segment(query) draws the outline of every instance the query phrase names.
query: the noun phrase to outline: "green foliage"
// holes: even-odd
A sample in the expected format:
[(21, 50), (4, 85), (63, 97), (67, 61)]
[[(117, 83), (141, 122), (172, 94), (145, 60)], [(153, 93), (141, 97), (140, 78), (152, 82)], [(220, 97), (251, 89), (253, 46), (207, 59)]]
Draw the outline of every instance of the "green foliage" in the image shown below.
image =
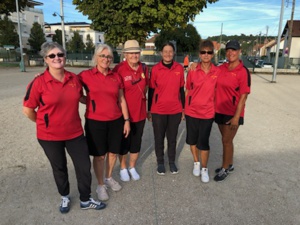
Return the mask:
[(201, 39), (201, 38), (196, 29), (193, 25), (189, 24), (186, 27), (182, 28), (177, 28), (174, 30), (163, 30), (159, 33), (160, 35), (156, 37), (155, 42), (155, 46), (156, 46), (159, 51), (165, 42), (173, 40), (177, 42), (176, 43), (177, 52), (184, 52), (189, 53), (194, 52), (198, 52)]
[(31, 50), (34, 52), (37, 52), (41, 50), (41, 45), (45, 42), (46, 42), (45, 36), (42, 28), (40, 24), (36, 22), (34, 22), (32, 27), (31, 30), (30, 36), (28, 40), (28, 44), (31, 46)]
[(89, 52), (92, 52), (95, 48), (94, 43), (93, 45), (93, 40), (91, 38), (89, 34), (87, 36), (87, 41), (85, 46), (85, 50)]
[(19, 39), (17, 31), (16, 31), (14, 23), (11, 20), (10, 21), (6, 15), (3, 20), (0, 20), (0, 46), (7, 45), (12, 45), (16, 47), (19, 46)]
[(188, 1), (180, 0), (167, 0), (163, 1), (151, 0), (116, 0), (112, 1), (108, 0), (73, 0), (73, 4), (78, 6), (76, 8), (85, 15), (87, 15), (92, 22), (92, 27), (93, 29), (105, 32), (105, 41), (115, 46), (129, 39), (137, 39), (141, 44), (145, 42), (146, 38), (151, 32), (156, 33), (160, 30), (171, 30), (177, 27), (185, 27), (189, 21), (194, 21), (196, 15), (209, 3), (217, 2), (219, 0), (192, 0)]
[(53, 35), (52, 40), (54, 42), (56, 42), (60, 44), (61, 46), (62, 44), (62, 30), (57, 29), (56, 31), (55, 29), (55, 35)]
[(83, 42), (82, 38), (79, 33), (79, 31), (75, 31), (74, 30), (73, 35), (72, 39), (67, 43), (67, 51), (73, 52), (76, 53), (80, 52), (84, 50), (85, 46)]
[[(16, 3), (15, 5), (16, 1), (14, 0), (1, 0), (0, 5), (0, 14), (10, 15), (12, 12), (16, 12)], [(19, 6), (19, 11), (23, 11), (21, 10), (24, 9), (28, 1), (29, 0), (18, 0)]]

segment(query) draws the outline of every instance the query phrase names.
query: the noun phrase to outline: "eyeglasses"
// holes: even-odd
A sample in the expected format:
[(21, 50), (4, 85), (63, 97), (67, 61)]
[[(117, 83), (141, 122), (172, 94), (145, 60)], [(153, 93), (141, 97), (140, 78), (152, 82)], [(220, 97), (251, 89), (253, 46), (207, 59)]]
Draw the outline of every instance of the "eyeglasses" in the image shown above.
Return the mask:
[(213, 51), (200, 51), (200, 54), (207, 54), (212, 55), (213, 53)]
[(65, 54), (63, 53), (59, 53), (55, 54), (52, 54), (45, 56), (51, 59), (53, 59), (57, 56), (59, 58), (61, 58), (65, 56)]
[(107, 55), (102, 54), (98, 56), (101, 58), (106, 58), (107, 60), (111, 60), (114, 58), (112, 56), (108, 55)]

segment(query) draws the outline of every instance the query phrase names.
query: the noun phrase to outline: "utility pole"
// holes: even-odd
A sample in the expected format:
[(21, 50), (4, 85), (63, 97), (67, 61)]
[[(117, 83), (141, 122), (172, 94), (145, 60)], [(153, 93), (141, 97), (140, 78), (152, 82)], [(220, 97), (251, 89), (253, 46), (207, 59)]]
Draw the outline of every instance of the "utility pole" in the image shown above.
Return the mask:
[(218, 54), (218, 60), (220, 60), (221, 48), (222, 42), (221, 44), (222, 40), (222, 36), (223, 28), (223, 23), (221, 23), (221, 29), (220, 42), (220, 46)]
[(292, 7), (291, 18), (289, 23), (288, 21), (288, 36), (287, 51), (288, 49), (287, 54), (286, 58), (285, 56), (284, 64), (284, 68), (287, 69), (289, 65), (289, 59), (291, 47), (292, 38), (293, 22), (295, 6), (295, 0), (293, 0)]
[(281, 35), (282, 23), (284, 11), (284, 0), (282, 0), (281, 9), (279, 24), (278, 33), (276, 49), (275, 61), (274, 66), (272, 79), (271, 83), (276, 83), (276, 79), (278, 63), (279, 51), (280, 47)]
[(60, 12), (61, 16), (60, 14), (61, 18), (62, 34), (62, 42), (64, 50), (66, 51), (65, 36), (64, 21), (64, 17), (63, 4), (63, 0), (61, 0), (60, 3), (60, 8), (61, 14)]
[(18, 0), (16, 0), (16, 8), (17, 14), (18, 24), (19, 38), (20, 52), (21, 56), (20, 67), (20, 71), (22, 72), (26, 72), (24, 61), (23, 50), (22, 38), (21, 27), (20, 23), (19, 8)]

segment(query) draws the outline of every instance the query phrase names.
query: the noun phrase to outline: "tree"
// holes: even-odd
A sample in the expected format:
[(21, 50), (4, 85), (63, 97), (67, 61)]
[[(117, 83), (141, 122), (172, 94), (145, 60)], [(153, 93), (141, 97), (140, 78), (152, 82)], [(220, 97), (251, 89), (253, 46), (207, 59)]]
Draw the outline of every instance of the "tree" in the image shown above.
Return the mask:
[(62, 30), (57, 29), (56, 31), (55, 29), (55, 35), (53, 35), (52, 40), (54, 42), (56, 42), (60, 44), (61, 46), (62, 44)]
[(77, 53), (82, 51), (82, 49), (83, 51), (85, 46), (82, 39), (82, 38), (79, 33), (79, 31), (75, 31), (74, 30), (72, 39), (68, 42), (67, 46), (67, 50), (72, 52), (76, 52)]
[(85, 46), (85, 50), (89, 52), (92, 52), (93, 51), (95, 47), (91, 38), (89, 34), (87, 36), (87, 41)]
[(189, 24), (184, 28), (175, 28), (177, 29), (171, 31), (167, 30), (162, 30), (155, 40), (155, 46), (159, 49), (161, 49), (162, 45), (167, 41), (171, 41), (172, 40), (176, 41), (177, 52), (187, 52), (185, 53), (194, 52), (198, 52), (201, 39), (201, 38), (196, 29), (193, 25)]
[(19, 37), (14, 24), (11, 20), (10, 21), (6, 15), (3, 20), (0, 20), (0, 46), (7, 45), (19, 46)]
[(124, 43), (127, 39), (137, 39), (141, 44), (145, 42), (146, 38), (151, 32), (156, 33), (160, 30), (171, 30), (177, 27), (185, 27), (189, 21), (193, 21), (202, 9), (207, 6), (207, 3), (213, 3), (219, 0), (192, 0), (188, 1), (178, 0), (167, 0), (163, 1), (145, 0), (128, 0), (130, 1), (118, 0), (110, 1), (106, 0), (102, 1), (96, 0), (82, 1), (84, 0), (73, 0), (73, 4), (77, 5), (76, 9), (77, 9), (85, 15), (87, 15), (92, 22), (92, 29), (106, 32), (105, 41), (115, 46), (120, 43)]
[[(0, 15), (2, 14), (9, 15), (13, 12), (16, 12), (16, 1), (14, 0), (1, 0), (0, 5)], [(27, 4), (28, 0), (18, 0), (19, 6), (19, 11), (22, 11), (25, 7)], [(1, 17), (0, 19), (1, 21)]]
[(33, 52), (37, 52), (41, 50), (41, 45), (45, 42), (46, 42), (45, 36), (42, 28), (40, 24), (36, 22), (34, 22), (32, 27), (31, 30), (30, 36), (28, 40), (28, 44), (30, 45)]

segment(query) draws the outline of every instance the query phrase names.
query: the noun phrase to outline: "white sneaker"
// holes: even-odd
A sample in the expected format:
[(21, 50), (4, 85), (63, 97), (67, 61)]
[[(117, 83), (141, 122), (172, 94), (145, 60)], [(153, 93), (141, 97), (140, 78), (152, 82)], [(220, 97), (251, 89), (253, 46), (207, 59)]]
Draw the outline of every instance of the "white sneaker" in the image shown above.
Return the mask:
[(193, 173), (194, 176), (200, 176), (200, 162), (194, 162), (194, 166)]
[(98, 185), (96, 190), (97, 196), (100, 201), (107, 201), (109, 198), (107, 191), (107, 187), (104, 185)]
[(130, 168), (129, 171), (130, 174), (132, 179), (136, 181), (140, 179), (140, 176), (137, 172), (135, 168)]
[(107, 187), (109, 187), (114, 191), (120, 191), (122, 188), (122, 186), (116, 181), (111, 177), (109, 178), (105, 178), (105, 181), (104, 181)]
[(202, 168), (201, 171), (201, 180), (204, 184), (205, 183), (209, 182), (209, 178), (208, 169), (206, 168)]
[(130, 177), (128, 173), (128, 171), (125, 167), (125, 169), (121, 169), (120, 172), (120, 179), (125, 182), (126, 182), (130, 181)]

